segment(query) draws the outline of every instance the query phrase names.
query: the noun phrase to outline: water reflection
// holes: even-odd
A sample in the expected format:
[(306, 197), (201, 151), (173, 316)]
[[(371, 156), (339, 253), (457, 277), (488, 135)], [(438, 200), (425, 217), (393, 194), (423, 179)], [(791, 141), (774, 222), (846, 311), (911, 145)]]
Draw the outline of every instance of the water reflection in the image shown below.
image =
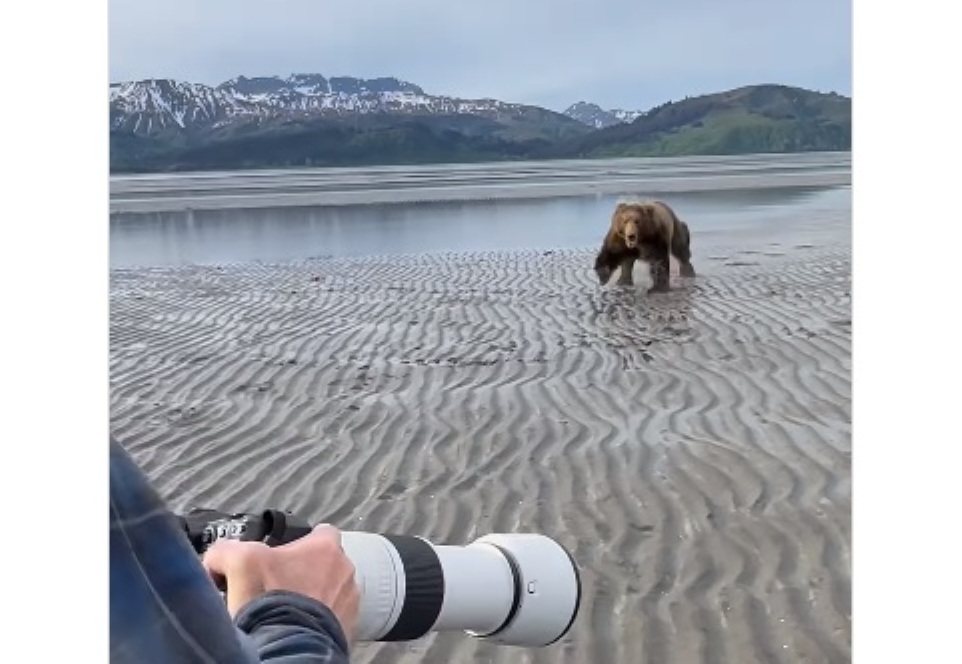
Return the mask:
[[(530, 200), (508, 200), (338, 207), (278, 208), (111, 215), (110, 261), (112, 267), (150, 266), (258, 261), (277, 261), (325, 256), (382, 255), (453, 251), (482, 251), (595, 247), (608, 225), (610, 214), (618, 196), (601, 195)], [(664, 196), (683, 217), (692, 221), (700, 235), (755, 230), (786, 215), (797, 217), (807, 209), (841, 209), (851, 206), (850, 187), (824, 189), (806, 188), (677, 193)], [(645, 192), (646, 196), (659, 197), (657, 192)]]

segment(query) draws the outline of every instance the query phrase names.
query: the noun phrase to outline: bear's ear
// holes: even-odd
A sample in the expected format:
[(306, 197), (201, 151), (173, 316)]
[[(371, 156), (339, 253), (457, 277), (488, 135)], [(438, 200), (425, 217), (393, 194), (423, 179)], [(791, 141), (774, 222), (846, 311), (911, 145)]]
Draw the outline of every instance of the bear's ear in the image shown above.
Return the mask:
[(613, 226), (619, 224), (621, 221), (623, 212), (627, 209), (627, 205), (624, 203), (619, 203), (616, 207), (611, 216), (611, 222)]

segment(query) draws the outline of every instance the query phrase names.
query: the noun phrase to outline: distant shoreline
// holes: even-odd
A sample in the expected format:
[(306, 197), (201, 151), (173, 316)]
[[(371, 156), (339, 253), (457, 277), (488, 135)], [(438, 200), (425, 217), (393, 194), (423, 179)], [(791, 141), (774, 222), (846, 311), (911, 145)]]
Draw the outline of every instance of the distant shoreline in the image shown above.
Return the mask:
[(800, 153), (660, 158), (598, 159), (405, 166), (202, 172), (111, 176), (110, 214), (116, 214), (309, 206), (328, 206), (537, 198), (595, 195), (631, 195), (719, 190), (851, 185), (851, 152)]

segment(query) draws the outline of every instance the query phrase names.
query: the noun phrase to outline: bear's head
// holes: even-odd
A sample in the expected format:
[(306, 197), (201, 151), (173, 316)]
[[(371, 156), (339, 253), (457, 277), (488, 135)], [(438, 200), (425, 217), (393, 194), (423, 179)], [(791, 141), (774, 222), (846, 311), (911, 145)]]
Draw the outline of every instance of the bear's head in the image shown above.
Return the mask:
[(636, 204), (620, 203), (616, 208), (613, 216), (612, 225), (616, 235), (623, 241), (626, 248), (631, 250), (637, 248), (640, 241), (642, 224), (649, 220), (651, 212), (648, 208)]

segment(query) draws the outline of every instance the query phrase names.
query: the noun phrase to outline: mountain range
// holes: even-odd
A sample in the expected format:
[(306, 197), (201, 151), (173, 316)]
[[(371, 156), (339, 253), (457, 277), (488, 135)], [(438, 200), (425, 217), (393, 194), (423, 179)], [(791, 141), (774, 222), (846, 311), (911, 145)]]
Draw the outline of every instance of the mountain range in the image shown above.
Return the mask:
[(137, 172), (297, 166), (334, 166), (522, 159), (687, 154), (726, 154), (749, 151), (849, 150), (851, 141), (851, 99), (833, 93), (827, 94), (781, 85), (758, 85), (667, 103), (648, 111), (606, 110), (590, 102), (578, 101), (561, 113), (536, 106), (493, 99), (463, 99), (426, 93), (420, 86), (391, 77), (368, 79), (297, 73), (288, 77), (238, 77), (215, 86), (160, 78), (110, 84), (111, 172)]

